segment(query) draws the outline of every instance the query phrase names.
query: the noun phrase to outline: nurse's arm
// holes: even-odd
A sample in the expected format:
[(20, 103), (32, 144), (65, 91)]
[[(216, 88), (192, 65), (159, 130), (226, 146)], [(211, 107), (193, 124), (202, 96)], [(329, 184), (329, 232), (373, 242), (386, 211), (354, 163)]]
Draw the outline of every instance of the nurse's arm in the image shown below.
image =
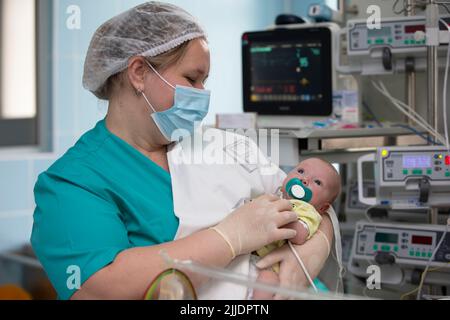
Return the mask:
[[(218, 267), (225, 267), (232, 261), (232, 257), (229, 247), (215, 231), (209, 230), (203, 230), (183, 239), (156, 246), (136, 248), (129, 249), (120, 253), (112, 263), (91, 276), (70, 299), (142, 299), (152, 280), (167, 267), (159, 253), (161, 250), (165, 250), (170, 257), (182, 260), (192, 260), (204, 265), (208, 265)], [(197, 288), (208, 279), (199, 275), (186, 272), (196, 288)]]
[[(295, 245), (296, 250), (309, 272), (312, 279), (314, 279), (318, 276), (326, 262), (330, 253), (328, 245), (333, 243), (333, 227), (330, 218), (326, 215), (322, 215), (323, 219), (319, 227), (319, 231), (315, 233), (315, 235), (304, 244), (299, 246)], [(310, 286), (305, 274), (301, 271), (301, 278), (300, 282)], [(328, 239), (328, 244), (324, 238), (324, 235)]]
[[(328, 243), (331, 244), (333, 237), (333, 230), (331, 221), (329, 217), (325, 215), (319, 227), (319, 231), (303, 245), (294, 245), (295, 249), (302, 260), (312, 279), (316, 278), (322, 269), (329, 255)], [(309, 287), (309, 282), (305, 274), (299, 266), (298, 262), (286, 243), (282, 248), (275, 250), (258, 262), (257, 266), (261, 269), (265, 269), (277, 263), (280, 263), (280, 271), (279, 275), (280, 281), (280, 285), (284, 287)], [(329, 242), (324, 239), (325, 236)]]

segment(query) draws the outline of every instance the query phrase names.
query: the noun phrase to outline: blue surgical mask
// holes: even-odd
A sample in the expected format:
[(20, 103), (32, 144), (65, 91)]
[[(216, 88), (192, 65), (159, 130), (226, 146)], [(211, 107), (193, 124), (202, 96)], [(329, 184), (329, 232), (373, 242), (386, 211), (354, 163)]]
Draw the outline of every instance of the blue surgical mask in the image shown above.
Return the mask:
[(171, 84), (159, 74), (151, 64), (147, 62), (150, 68), (157, 74), (160, 79), (175, 91), (174, 96), (174, 105), (169, 109), (158, 113), (147, 98), (144, 92), (140, 92), (153, 112), (151, 116), (160, 131), (169, 142), (176, 142), (185, 137), (193, 134), (194, 132), (206, 116), (209, 110), (210, 98), (210, 91), (177, 85), (176, 87)]
[(292, 198), (297, 200), (301, 200), (309, 203), (312, 199), (313, 195), (312, 190), (305, 186), (301, 180), (297, 178), (296, 178), (289, 180), (286, 186), (286, 191), (288, 195)]

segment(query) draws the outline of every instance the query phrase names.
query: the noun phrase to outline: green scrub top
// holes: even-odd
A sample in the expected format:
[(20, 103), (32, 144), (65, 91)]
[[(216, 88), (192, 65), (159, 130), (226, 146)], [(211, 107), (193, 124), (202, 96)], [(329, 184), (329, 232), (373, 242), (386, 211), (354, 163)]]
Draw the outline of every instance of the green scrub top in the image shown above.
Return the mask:
[(130, 248), (156, 245), (174, 240), (179, 223), (174, 213), (171, 180), (170, 174), (123, 140), (109, 132), (103, 119), (93, 129), (82, 136), (75, 146), (70, 149), (45, 172), (40, 175), (34, 189), (36, 205), (31, 242), (34, 250), (57, 292), (60, 299), (69, 299), (76, 291), (78, 270), (81, 276), (79, 283), (82, 284), (95, 273), (113, 262), (119, 253)]

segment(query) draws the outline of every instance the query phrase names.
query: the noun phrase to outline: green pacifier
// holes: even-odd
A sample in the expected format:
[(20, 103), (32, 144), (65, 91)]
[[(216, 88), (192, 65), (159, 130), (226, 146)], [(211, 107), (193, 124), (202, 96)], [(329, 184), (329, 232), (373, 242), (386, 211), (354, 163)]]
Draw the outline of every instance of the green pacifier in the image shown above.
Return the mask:
[(286, 186), (286, 190), (289, 196), (294, 199), (299, 200), (306, 202), (310, 202), (313, 196), (312, 190), (305, 186), (301, 180), (297, 178), (294, 178), (289, 181)]

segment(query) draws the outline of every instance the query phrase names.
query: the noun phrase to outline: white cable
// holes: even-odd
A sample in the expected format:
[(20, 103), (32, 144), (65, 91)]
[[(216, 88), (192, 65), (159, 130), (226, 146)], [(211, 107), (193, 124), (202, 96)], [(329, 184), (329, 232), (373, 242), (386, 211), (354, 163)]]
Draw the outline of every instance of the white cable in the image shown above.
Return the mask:
[[(414, 110), (400, 100), (392, 96), (387, 89), (384, 84), (380, 81), (379, 86), (386, 97), (392, 101), (390, 102), (397, 102), (403, 109), (403, 110), (407, 111), (412, 114), (408, 115), (408, 116), (417, 122), (422, 124), (422, 125), (426, 126), (427, 129), (435, 134), (441, 136), (439, 137), (443, 138), (423, 117)], [(376, 89), (380, 90), (379, 88)]]
[(373, 83), (374, 87), (379, 91), (394, 104), (397, 108), (401, 109), (402, 112), (406, 111), (408, 112), (407, 116), (409, 117), (418, 123), (426, 127), (427, 131), (431, 131), (435, 133), (436, 133), (433, 127), (426, 122), (423, 118), (408, 106), (398, 99), (392, 96), (382, 82), (380, 81), (379, 85), (374, 82)]
[(403, 103), (390, 95), (386, 88), (382, 89), (384, 88), (373, 82), (374, 87), (387, 98), (391, 101), (392, 104), (404, 114), (408, 117), (410, 118), (434, 137), (440, 142), (445, 145), (445, 138), (443, 137), (438, 133), (428, 124), (423, 122), (420, 116), (417, 117), (417, 116), (412, 113), (415, 112), (411, 109), (411, 113), (410, 115), (408, 107), (402, 107)]
[[(301, 267), (305, 275), (311, 286), (312, 286), (316, 293), (318, 293), (318, 290), (313, 281), (307, 269), (302, 260), (298, 254), (294, 247), (290, 241), (287, 241), (289, 246), (297, 261)], [(277, 194), (279, 193), (280, 198), (282, 198), (282, 194), (280, 193), (281, 189), (281, 187), (280, 187), (277, 192)]]
[(388, 90), (385, 86), (380, 80), (378, 86), (377, 84), (373, 82), (374, 86), (390, 100), (394, 103), (395, 102), (400, 105), (400, 107), (404, 110), (409, 112), (410, 114), (408, 116), (417, 122), (422, 124), (422, 125), (426, 126), (427, 130), (431, 131), (436, 134), (439, 134), (423, 117), (410, 107), (400, 100), (392, 96)]
[(410, 113), (424, 125), (431, 131), (436, 134), (437, 134), (441, 135), (436, 131), (434, 127), (433, 127), (418, 113), (409, 106), (400, 100), (396, 98), (391, 95), (386, 87), (383, 82), (379, 81), (380, 86), (383, 90), (389, 97), (390, 99), (394, 100), (403, 107), (403, 109), (409, 112)]
[(445, 144), (445, 139), (440, 135), (436, 133), (431, 129), (426, 126), (421, 122), (415, 118), (411, 116), (408, 112), (402, 109), (395, 101), (391, 101), (394, 105), (396, 107), (405, 115), (412, 119), (414, 121), (427, 132), (431, 135), (439, 142), (442, 144)]
[[(425, 282), (426, 273), (428, 272), (429, 267), (441, 245), (445, 239), (447, 234), (449, 231), (450, 224), (447, 224), (446, 229), (443, 233), (443, 234), (439, 242), (433, 252), (432, 255), (427, 262), (427, 264), (423, 272), (422, 273), (423, 277), (422, 282), (422, 286), (419, 287), (418, 290), (416, 298), (416, 300), (419, 300), (421, 295), (422, 289)], [(449, 218), (447, 219), (450, 219), (450, 215)]]
[[(438, 137), (442, 140), (444, 140), (444, 137), (433, 127), (419, 114), (414, 110), (400, 100), (395, 98), (390, 95), (389, 92), (382, 82), (380, 82), (381, 85), (385, 92), (388, 93), (391, 99), (395, 100), (398, 104), (399, 104), (407, 111), (413, 115), (414, 116), (409, 118), (413, 118), (414, 117), (421, 121), (422, 124), (427, 127), (430, 132), (430, 133), (434, 133), (435, 138), (436, 136)], [(445, 145), (445, 143), (442, 144)]]
[(303, 262), (299, 256), (297, 252), (290, 241), (288, 241), (289, 246), (292, 252), (303, 270), (309, 282), (315, 291), (317, 294), (318, 292), (318, 290), (310, 276)]

